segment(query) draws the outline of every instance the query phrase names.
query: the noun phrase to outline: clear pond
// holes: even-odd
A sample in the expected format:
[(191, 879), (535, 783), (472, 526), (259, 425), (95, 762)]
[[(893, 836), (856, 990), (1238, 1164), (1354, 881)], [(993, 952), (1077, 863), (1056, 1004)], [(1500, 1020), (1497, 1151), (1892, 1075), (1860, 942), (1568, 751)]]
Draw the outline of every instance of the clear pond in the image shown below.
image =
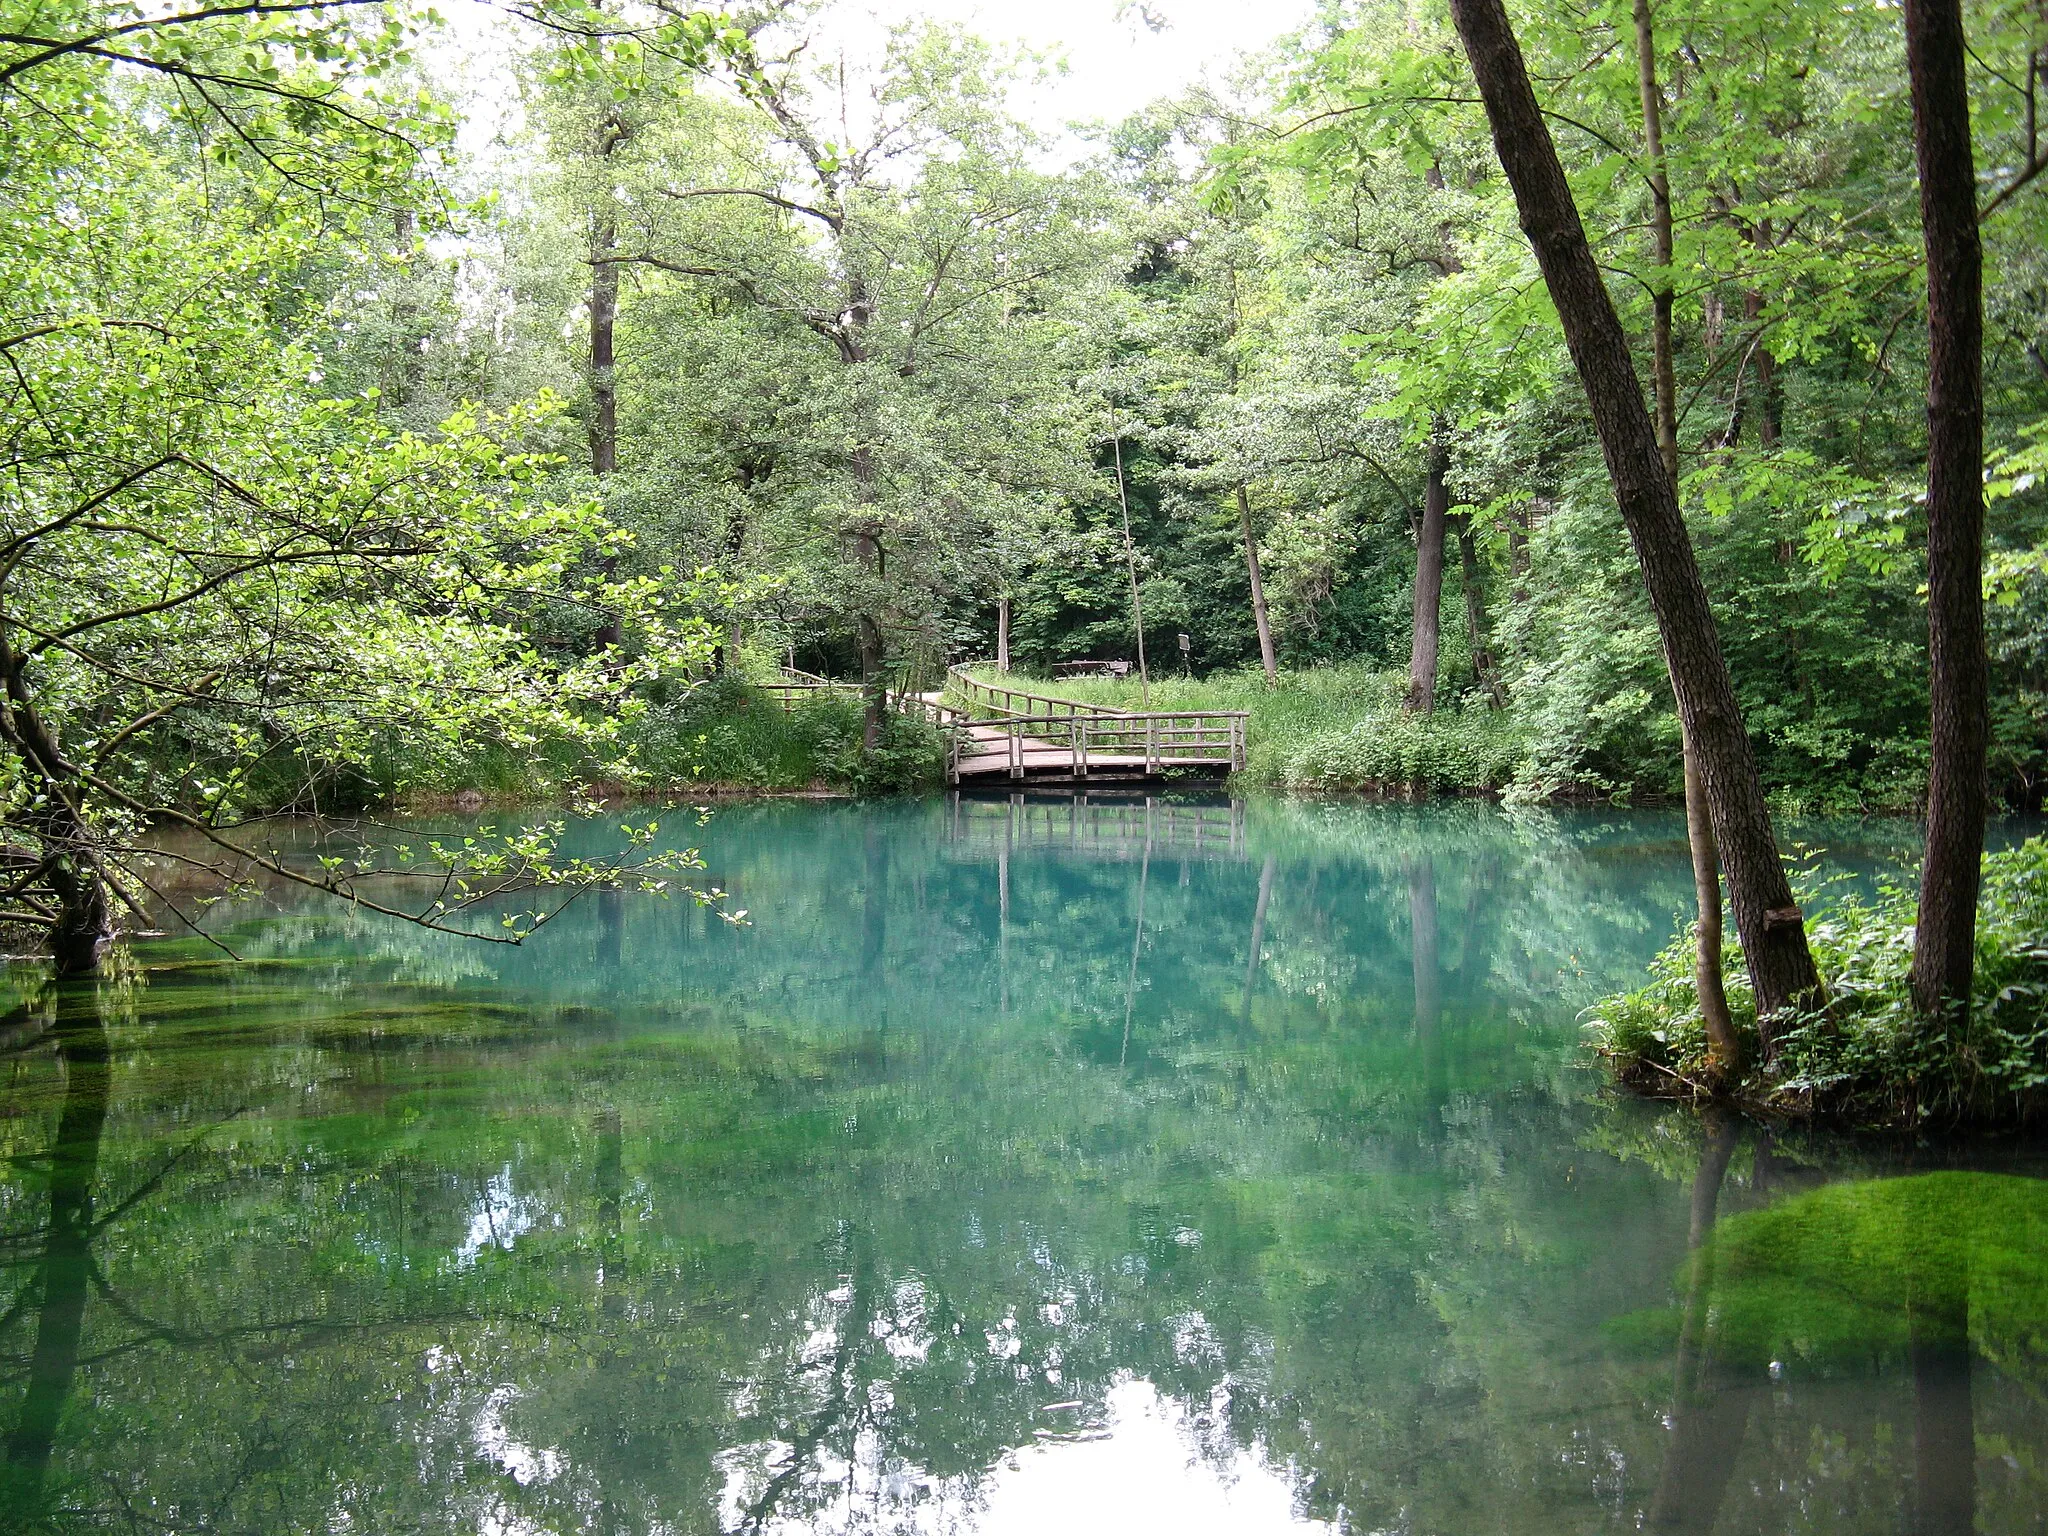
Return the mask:
[[(1690, 894), (1679, 817), (1659, 814), (1037, 798), (727, 807), (694, 839), (750, 924), (734, 928), (689, 902), (615, 893), (588, 899), (522, 949), (470, 944), (273, 896), (213, 913), (239, 964), (192, 939), (139, 944), (117, 976), (0, 1022), (0, 1525), (17, 1530), (422, 1532), (1419, 1533), (2040, 1531), (2048, 1510), (2048, 1182), (2028, 1149), (1879, 1145), (1760, 1131), (1614, 1098), (1578, 1050), (1577, 1010), (1640, 973)], [(1866, 873), (1899, 849), (1883, 829), (1830, 855)]]

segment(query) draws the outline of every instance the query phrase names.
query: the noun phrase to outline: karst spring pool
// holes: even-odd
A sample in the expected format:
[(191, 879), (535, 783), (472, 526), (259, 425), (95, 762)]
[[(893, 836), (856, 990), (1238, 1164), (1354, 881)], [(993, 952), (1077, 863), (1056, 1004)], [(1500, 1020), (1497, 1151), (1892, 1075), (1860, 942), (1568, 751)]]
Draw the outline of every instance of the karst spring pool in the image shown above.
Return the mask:
[[(2040, 1531), (2048, 1512), (2048, 1184), (2027, 1148), (1884, 1145), (1761, 1130), (1617, 1099), (1579, 1049), (1578, 1010), (1641, 972), (1690, 896), (1677, 815), (1032, 796), (869, 805), (778, 802), (725, 808), (693, 839), (749, 924), (734, 928), (691, 902), (617, 892), (590, 897), (520, 950), (476, 945), (273, 894), (212, 913), (239, 963), (192, 939), (138, 943), (108, 981), (0, 1026), (0, 1506), (11, 1529), (219, 1532), (569, 1532), (1412, 1533)], [(1907, 844), (1901, 829), (1837, 837), (1830, 857), (1866, 875)]]

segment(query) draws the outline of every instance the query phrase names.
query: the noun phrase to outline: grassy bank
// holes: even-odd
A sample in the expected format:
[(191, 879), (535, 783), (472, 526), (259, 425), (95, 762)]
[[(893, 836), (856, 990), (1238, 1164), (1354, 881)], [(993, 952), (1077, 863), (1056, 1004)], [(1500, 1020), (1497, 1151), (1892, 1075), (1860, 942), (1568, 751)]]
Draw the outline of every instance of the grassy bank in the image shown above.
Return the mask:
[(1826, 1010), (1779, 1031), (1776, 1061), (1757, 1062), (1756, 1003), (1737, 949), (1727, 952), (1726, 990), (1752, 1067), (1735, 1083), (1716, 1082), (1691, 974), (1694, 935), (1689, 925), (1655, 961), (1648, 986), (1604, 1000), (1588, 1012), (1587, 1036), (1627, 1085), (1658, 1096), (1702, 1097), (1716, 1089), (1756, 1109), (1870, 1127), (1908, 1128), (2010, 1125), (2037, 1122), (2048, 1107), (2048, 841), (2037, 838), (1986, 859), (1978, 929), (1975, 989), (1968, 1012), (1947, 1023), (1929, 1024), (1912, 1009), (1908, 976), (1916, 902), (1910, 885), (1890, 883), (1868, 898), (1810, 874), (1799, 885), (1812, 945), (1830, 996)]
[(471, 792), (495, 799), (557, 795), (596, 784), (646, 792), (826, 790), (859, 794), (896, 793), (931, 788), (943, 782), (944, 746), (939, 734), (923, 723), (893, 716), (876, 751), (863, 751), (861, 701), (842, 693), (801, 699), (785, 710), (781, 698), (742, 679), (725, 677), (655, 697), (624, 727), (623, 744), (631, 777), (623, 777), (615, 764), (597, 764), (574, 743), (541, 742), (522, 749), (485, 743), (457, 758), (422, 760), (402, 742), (384, 743), (368, 772), (321, 808), (350, 811), (387, 803), (437, 803)]
[[(1514, 783), (1525, 751), (1515, 715), (1474, 701), (1416, 716), (1400, 708), (1405, 676), (1349, 663), (1284, 672), (1274, 688), (1256, 671), (1220, 674), (1199, 680), (1172, 676), (1155, 679), (1149, 692), (1154, 710), (1228, 710), (1248, 713), (1248, 767), (1240, 778), (1247, 783), (1290, 789), (1450, 793), (1499, 792)], [(1139, 679), (1082, 678), (1047, 682), (1012, 677), (1014, 687), (1127, 711), (1145, 708)]]

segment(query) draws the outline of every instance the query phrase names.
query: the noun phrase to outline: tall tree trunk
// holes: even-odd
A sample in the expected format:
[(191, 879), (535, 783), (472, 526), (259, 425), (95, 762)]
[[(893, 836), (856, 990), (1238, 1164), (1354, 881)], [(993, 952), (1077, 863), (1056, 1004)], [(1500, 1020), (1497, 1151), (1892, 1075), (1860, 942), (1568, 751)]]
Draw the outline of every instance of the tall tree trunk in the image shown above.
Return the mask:
[(1530, 538), (1536, 519), (1537, 501), (1533, 498), (1510, 514), (1508, 550), (1511, 601), (1518, 605), (1526, 603), (1529, 597), (1528, 580), (1531, 570)]
[(1616, 498), (1636, 550), (1671, 671), (1681, 720), (1697, 750), (1714, 827), (1769, 1049), (1772, 1019), (1789, 1009), (1816, 1004), (1824, 994), (1778, 854), (1752, 748), (1741, 717), (1711, 609), (1643, 398), (1627, 339), (1592, 253), (1501, 0), (1452, 0), (1452, 12), (1488, 110), (1498, 156), (1515, 191), (1523, 227), (1537, 256), (1595, 420)]
[[(873, 614), (871, 602), (864, 601), (856, 617), (856, 648), (861, 668), (864, 702), (863, 749), (872, 753), (880, 743), (887, 712), (887, 685), (885, 644), (881, 626)], [(879, 578), (881, 567), (879, 538), (871, 532), (860, 532), (855, 539), (858, 561), (863, 573)]]
[(1425, 492), (1418, 534), (1416, 575), (1413, 590), (1412, 631), (1409, 683), (1403, 706), (1411, 712), (1433, 712), (1438, 676), (1440, 639), (1440, 616), (1449, 497), (1446, 479), (1448, 460), (1445, 429), (1440, 418), (1434, 425), (1427, 447)]
[[(588, 432), (592, 470), (601, 501), (617, 464), (617, 403), (614, 338), (620, 272), (615, 261), (617, 238), (616, 218), (607, 211), (592, 217), (590, 244), (592, 275), (588, 305), (589, 373), (591, 404)], [(608, 609), (595, 638), (600, 648), (618, 645), (621, 638), (620, 619)], [(607, 581), (616, 576), (617, 557), (605, 554), (597, 563)]]
[(48, 878), (59, 899), (58, 916), (51, 935), (51, 952), (56, 974), (61, 977), (77, 977), (95, 973), (113, 940), (113, 922), (107, 886), (97, 862), (85, 848), (86, 841), (74, 820), (71, 832), (65, 839), (77, 850), (59, 855), (53, 864)]
[[(1658, 271), (1652, 282), (1653, 320), (1652, 345), (1656, 434), (1661, 462), (1676, 494), (1679, 472), (1673, 320), (1674, 293), (1671, 269), (1675, 248), (1668, 166), (1662, 139), (1661, 103), (1650, 0), (1633, 0), (1633, 15), (1640, 95), (1652, 198), (1653, 255)], [(1696, 893), (1694, 976), (1703, 1025), (1721, 1072), (1732, 1075), (1740, 1070), (1740, 1047), (1726, 998), (1722, 975), (1722, 923), (1718, 850), (1704, 800), (1704, 780), (1696, 747), (1681, 718), (1681, 745), (1689, 848)]]
[(1146, 655), (1143, 613), (1135, 546), (1130, 523), (1127, 490), (1121, 455), (1121, 438), (1119, 434), (1113, 437), (1113, 452), (1125, 548), (1138, 663), (1141, 679), (1141, 694), (1145, 710), (1150, 708), (1149, 675)]
[(998, 628), (997, 659), (998, 671), (1008, 673), (1010, 668), (1011, 600), (1007, 595), (998, 599)]
[(1643, 129), (1652, 202), (1651, 221), (1654, 260), (1658, 269), (1652, 280), (1653, 320), (1652, 342), (1656, 433), (1661, 457), (1675, 488), (1678, 476), (1676, 395), (1673, 344), (1674, 291), (1671, 265), (1675, 254), (1668, 166), (1662, 142), (1661, 97), (1657, 76), (1651, 0), (1633, 0), (1633, 17)]
[(1965, 64), (1965, 39), (1960, 0), (1906, 0), (1904, 14), (1928, 279), (1928, 542), (1931, 727), (1927, 828), (1912, 976), (1915, 1004), (1925, 1016), (1968, 1003), (1973, 975), (1975, 924), (1986, 814), (1987, 662), (1982, 613), (1982, 373), (1981, 257)]
[(0, 708), (0, 734), (24, 765), (43, 805), (30, 817), (47, 862), (47, 878), (59, 904), (49, 943), (56, 973), (63, 978), (95, 973), (114, 936), (109, 891), (92, 835), (79, 808), (78, 771), (63, 754), (36, 707), (27, 682), (25, 660), (14, 651), (4, 631), (0, 629), (0, 685), (4, 685), (5, 705)]
[(1240, 483), (1235, 490), (1250, 585), (1250, 590), (1263, 671), (1269, 687), (1277, 685), (1277, 663), (1257, 544), (1246, 486)]
[(1497, 661), (1491, 649), (1485, 605), (1484, 584), (1477, 557), (1476, 536), (1469, 513), (1449, 519), (1455, 530), (1460, 553), (1460, 569), (1473, 681), (1487, 690), (1492, 707), (1504, 709), (1507, 700)]

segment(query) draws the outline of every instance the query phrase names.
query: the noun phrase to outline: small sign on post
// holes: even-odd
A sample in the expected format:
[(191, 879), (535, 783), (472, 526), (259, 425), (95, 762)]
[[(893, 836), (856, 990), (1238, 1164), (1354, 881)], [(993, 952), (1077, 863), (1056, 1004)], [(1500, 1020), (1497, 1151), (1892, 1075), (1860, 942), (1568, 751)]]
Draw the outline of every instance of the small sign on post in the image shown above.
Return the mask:
[(1191, 636), (1182, 631), (1177, 637), (1179, 650), (1182, 658), (1184, 673), (1191, 674)]

